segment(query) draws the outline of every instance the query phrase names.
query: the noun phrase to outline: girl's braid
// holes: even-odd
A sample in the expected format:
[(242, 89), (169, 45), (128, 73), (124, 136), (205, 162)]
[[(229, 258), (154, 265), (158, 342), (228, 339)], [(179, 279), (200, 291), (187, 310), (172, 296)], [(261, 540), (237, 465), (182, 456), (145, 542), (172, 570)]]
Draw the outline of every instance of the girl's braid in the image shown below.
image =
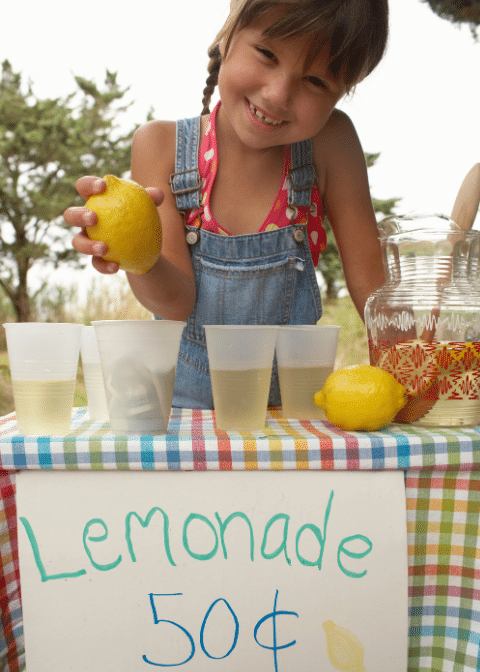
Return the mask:
[(207, 68), (209, 75), (206, 81), (206, 86), (203, 91), (203, 97), (202, 102), (203, 106), (202, 115), (210, 113), (209, 107), (212, 95), (218, 82), (218, 78), (221, 62), (221, 56), (219, 44), (217, 43), (211, 47), (208, 53), (210, 60)]

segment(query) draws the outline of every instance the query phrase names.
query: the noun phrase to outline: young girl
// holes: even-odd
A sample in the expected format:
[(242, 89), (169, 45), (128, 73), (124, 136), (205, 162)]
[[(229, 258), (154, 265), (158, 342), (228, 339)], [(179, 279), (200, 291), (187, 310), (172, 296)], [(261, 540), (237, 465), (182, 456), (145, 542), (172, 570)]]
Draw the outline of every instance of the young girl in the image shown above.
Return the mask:
[[(213, 405), (203, 324), (313, 324), (321, 315), (321, 301), (313, 267), (326, 242), (321, 215), (327, 214), (341, 255), (348, 290), (361, 316), (368, 296), (384, 282), (382, 263), (363, 152), (349, 117), (334, 108), (338, 101), (378, 65), (386, 45), (388, 17), (387, 0), (232, 0), (230, 15), (209, 51), (210, 62), (201, 118), (177, 122), (149, 122), (135, 133), (132, 149), (132, 179), (148, 188), (158, 207), (163, 227), (163, 249), (157, 264), (145, 275), (126, 274), (136, 298), (159, 318), (187, 320), (180, 349), (173, 406), (211, 409)], [(96, 214), (83, 208), (69, 208), (65, 213), (66, 222), (83, 230), (72, 239), (76, 250), (93, 256), (93, 266), (102, 273), (115, 273), (119, 266), (100, 258), (107, 252), (106, 244), (89, 240), (84, 228), (96, 222)], [(100, 178), (84, 177), (77, 182), (78, 193), (85, 198), (106, 188)], [(268, 404), (281, 405), (275, 366)], [(210, 97), (218, 84), (220, 101), (210, 114)]]

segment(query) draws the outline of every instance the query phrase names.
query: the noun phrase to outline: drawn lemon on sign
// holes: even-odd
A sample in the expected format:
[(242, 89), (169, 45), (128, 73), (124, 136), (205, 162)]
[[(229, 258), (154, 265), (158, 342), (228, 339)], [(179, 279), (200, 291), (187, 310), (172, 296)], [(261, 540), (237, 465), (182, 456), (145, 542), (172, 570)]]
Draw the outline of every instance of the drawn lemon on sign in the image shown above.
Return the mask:
[(344, 672), (365, 672), (364, 659), (364, 650), (363, 646), (357, 637), (349, 630), (336, 624), (332, 620), (327, 620), (322, 625), (326, 635), (328, 656), (331, 663), (335, 668)]

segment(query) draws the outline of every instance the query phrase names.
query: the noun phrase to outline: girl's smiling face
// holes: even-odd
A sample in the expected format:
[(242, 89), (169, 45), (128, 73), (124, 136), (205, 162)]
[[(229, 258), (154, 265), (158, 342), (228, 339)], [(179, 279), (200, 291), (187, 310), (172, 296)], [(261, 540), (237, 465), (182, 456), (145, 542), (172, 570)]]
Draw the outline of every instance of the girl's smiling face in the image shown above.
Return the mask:
[(253, 149), (266, 149), (273, 146), (288, 144), (313, 137), (323, 128), (336, 104), (347, 91), (342, 81), (334, 78), (328, 69), (328, 47), (322, 48), (311, 65), (305, 68), (305, 60), (308, 42), (305, 38), (277, 39), (266, 37), (263, 33), (271, 22), (271, 16), (263, 20), (244, 28), (234, 35), (229, 50), (221, 65), (218, 83), (222, 106), (219, 112), (221, 121), (226, 121), (242, 143)]

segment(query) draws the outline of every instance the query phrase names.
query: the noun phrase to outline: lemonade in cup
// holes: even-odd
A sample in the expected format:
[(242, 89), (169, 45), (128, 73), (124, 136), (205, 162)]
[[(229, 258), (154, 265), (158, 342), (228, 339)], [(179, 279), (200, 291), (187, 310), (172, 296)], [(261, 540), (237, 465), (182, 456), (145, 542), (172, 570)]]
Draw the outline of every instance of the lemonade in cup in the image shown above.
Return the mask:
[(8, 355), (9, 359), (16, 416), (20, 433), (28, 435), (63, 435), (69, 433), (77, 373), (82, 325), (69, 323), (47, 323), (29, 322), (27, 323), (7, 323), (3, 325), (6, 331)]
[(277, 327), (268, 325), (205, 325), (205, 329), (214, 404), (216, 423), (218, 429), (229, 431), (262, 431), (265, 427), (269, 392), (270, 388)]
[(340, 327), (331, 325), (300, 325), (296, 326), (282, 326), (278, 328), (276, 343), (276, 350), (282, 406), (282, 413), (284, 417), (304, 420), (319, 419), (325, 419), (324, 412), (313, 401), (314, 394), (321, 390), (328, 376), (333, 372), (337, 348)]

